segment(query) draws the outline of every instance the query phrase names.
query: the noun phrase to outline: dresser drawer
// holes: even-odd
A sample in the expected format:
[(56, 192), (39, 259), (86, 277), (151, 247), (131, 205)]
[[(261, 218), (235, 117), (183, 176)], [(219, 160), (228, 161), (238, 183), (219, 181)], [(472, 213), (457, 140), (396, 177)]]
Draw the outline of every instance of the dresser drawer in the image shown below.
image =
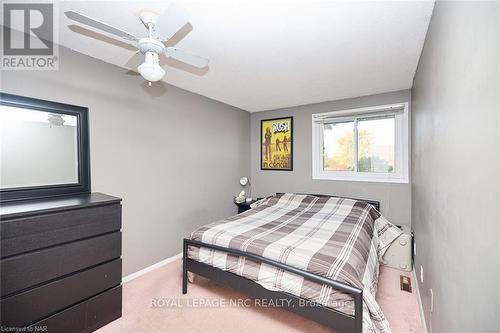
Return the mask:
[(89, 300), (87, 305), (86, 318), (86, 328), (85, 332), (92, 332), (112, 321), (122, 316), (122, 286), (120, 285), (100, 296)]
[(1, 278), (0, 291), (2, 296), (60, 277), (117, 258), (121, 256), (121, 232), (115, 232), (113, 233), (99, 236), (41, 250), (11, 257), (0, 260), (1, 274)]
[(121, 259), (115, 260), (43, 285), (3, 299), (0, 301), (1, 313), (1, 325), (5, 327), (18, 327), (28, 325), (81, 301), (120, 284), (121, 280)]
[(85, 301), (62, 311), (38, 322), (30, 326), (32, 332), (40, 331), (44, 332), (53, 333), (82, 332), (92, 332), (121, 316), (122, 294), (122, 286), (117, 286)]
[(1, 222), (0, 233), (1, 240), (0, 249), (0, 253), (2, 258), (55, 245), (114, 231), (121, 229), (121, 204), (112, 204), (108, 205), (70, 210), (56, 213), (42, 214), (34, 216), (4, 220)]

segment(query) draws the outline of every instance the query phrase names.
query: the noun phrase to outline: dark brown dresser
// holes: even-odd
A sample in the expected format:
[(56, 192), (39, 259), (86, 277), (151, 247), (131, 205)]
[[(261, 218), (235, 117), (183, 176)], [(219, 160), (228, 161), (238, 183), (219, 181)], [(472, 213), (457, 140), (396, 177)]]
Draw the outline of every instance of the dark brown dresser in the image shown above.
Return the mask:
[(17, 328), (24, 328), (28, 332), (92, 332), (121, 316), (122, 304), (121, 273), (121, 199), (99, 193), (91, 193), (57, 197), (46, 199), (27, 200), (0, 204), (0, 289), (1, 293), (0, 306), (0, 323), (2, 332), (13, 331)]

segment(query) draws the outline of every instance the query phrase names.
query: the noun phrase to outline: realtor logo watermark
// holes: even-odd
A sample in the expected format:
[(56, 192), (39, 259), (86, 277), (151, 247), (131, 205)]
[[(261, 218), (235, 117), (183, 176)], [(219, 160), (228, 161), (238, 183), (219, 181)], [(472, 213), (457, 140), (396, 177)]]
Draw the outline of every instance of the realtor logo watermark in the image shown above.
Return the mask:
[(59, 59), (57, 39), (58, 35), (54, 3), (48, 2), (20, 2), (2, 1), (2, 44), (0, 69), (5, 70), (58, 70)]

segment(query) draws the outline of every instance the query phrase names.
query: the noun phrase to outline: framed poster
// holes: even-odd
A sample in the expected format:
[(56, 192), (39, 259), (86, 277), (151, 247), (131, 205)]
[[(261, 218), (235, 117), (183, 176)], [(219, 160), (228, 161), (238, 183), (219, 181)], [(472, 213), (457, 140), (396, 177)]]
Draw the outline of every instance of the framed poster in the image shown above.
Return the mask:
[(276, 170), (289, 171), (293, 170), (293, 117), (285, 117), (279, 118), (261, 120), (261, 170)]

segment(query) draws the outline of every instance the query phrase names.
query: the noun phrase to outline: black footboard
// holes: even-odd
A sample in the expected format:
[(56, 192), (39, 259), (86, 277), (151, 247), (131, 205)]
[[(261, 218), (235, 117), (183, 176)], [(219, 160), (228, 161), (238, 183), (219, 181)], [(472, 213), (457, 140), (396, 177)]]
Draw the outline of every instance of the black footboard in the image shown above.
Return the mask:
[[(221, 284), (226, 285), (245, 293), (255, 298), (265, 299), (276, 303), (281, 300), (286, 300), (286, 302), (280, 302), (283, 308), (317, 322), (342, 332), (362, 333), (362, 306), (363, 298), (361, 289), (302, 270), (287, 265), (273, 260), (250, 253), (237, 250), (204, 243), (188, 239), (184, 239), (183, 246), (183, 283), (182, 290), (183, 294), (187, 294), (187, 275), (188, 271), (198, 274)], [(355, 311), (354, 316), (346, 314), (337, 310), (316, 304), (299, 297), (287, 293), (265, 289), (260, 285), (250, 280), (240, 276), (188, 258), (188, 246), (202, 247), (229, 253), (251, 259), (255, 261), (267, 264), (300, 276), (311, 281), (328, 285), (335, 289), (352, 295), (354, 299), (354, 305)]]

